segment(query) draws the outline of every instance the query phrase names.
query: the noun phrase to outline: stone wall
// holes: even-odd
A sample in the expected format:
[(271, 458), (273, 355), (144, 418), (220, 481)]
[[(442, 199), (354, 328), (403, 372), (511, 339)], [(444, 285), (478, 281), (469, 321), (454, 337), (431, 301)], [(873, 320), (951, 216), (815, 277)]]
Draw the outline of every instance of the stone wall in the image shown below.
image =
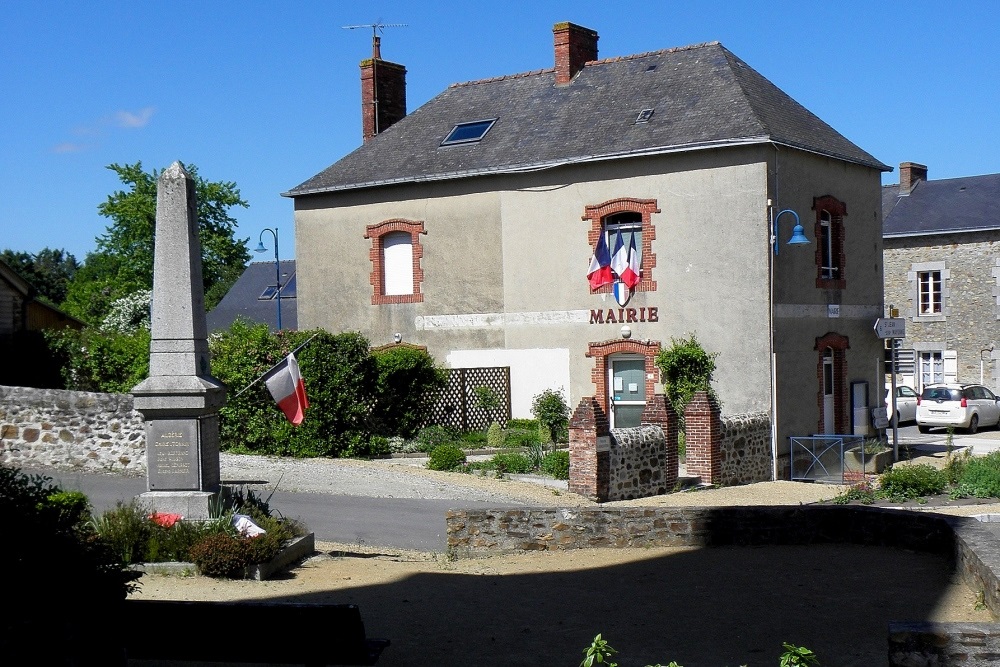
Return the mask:
[(146, 463), (144, 424), (142, 418), (133, 408), (133, 396), (126, 394), (110, 394), (0, 386), (0, 460), (20, 466), (40, 465), (68, 468), (105, 469), (123, 469), (144, 472)]
[(772, 461), (770, 420), (767, 413), (761, 412), (722, 417), (720, 444), (721, 461), (720, 482), (723, 486), (753, 483), (772, 480)]
[(644, 425), (637, 428), (612, 429), (609, 456), (609, 483), (608, 500), (625, 500), (667, 494), (666, 447), (664, 433), (660, 426)]

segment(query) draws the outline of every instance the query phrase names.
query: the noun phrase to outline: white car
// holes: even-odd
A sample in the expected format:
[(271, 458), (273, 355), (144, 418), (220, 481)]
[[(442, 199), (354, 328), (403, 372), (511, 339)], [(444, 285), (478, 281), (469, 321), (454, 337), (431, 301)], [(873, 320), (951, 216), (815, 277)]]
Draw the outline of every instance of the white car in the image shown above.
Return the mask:
[(919, 398), (916, 415), (917, 426), (921, 433), (927, 433), (933, 427), (958, 427), (966, 429), (970, 433), (976, 433), (980, 427), (993, 426), (1000, 424), (1000, 399), (984, 386), (972, 384), (933, 384), (925, 387)]
[[(916, 417), (917, 405), (919, 397), (915, 390), (908, 386), (902, 385), (897, 385), (896, 390), (896, 406), (897, 424), (915, 421)], [(891, 385), (886, 385), (885, 405), (887, 410), (887, 414), (892, 414), (891, 390)]]

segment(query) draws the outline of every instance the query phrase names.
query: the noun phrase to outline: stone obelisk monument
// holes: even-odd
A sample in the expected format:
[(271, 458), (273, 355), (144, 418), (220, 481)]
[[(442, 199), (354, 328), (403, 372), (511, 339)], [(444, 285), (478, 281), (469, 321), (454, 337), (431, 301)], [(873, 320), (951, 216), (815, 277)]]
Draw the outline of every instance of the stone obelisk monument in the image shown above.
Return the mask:
[(208, 518), (210, 498), (219, 491), (220, 482), (218, 410), (225, 404), (225, 387), (210, 375), (209, 359), (194, 181), (178, 161), (160, 174), (157, 189), (153, 290), (151, 310), (150, 376), (132, 390), (135, 408), (145, 419), (148, 483), (148, 491), (139, 497), (154, 511), (176, 513), (190, 519)]

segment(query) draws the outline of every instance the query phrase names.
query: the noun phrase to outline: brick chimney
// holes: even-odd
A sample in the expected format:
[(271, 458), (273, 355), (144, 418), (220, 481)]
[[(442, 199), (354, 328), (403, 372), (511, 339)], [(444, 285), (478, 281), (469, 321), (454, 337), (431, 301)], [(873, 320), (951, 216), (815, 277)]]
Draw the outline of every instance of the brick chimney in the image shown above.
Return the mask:
[(927, 166), (912, 162), (904, 162), (899, 165), (900, 186), (899, 191), (899, 195), (907, 195), (911, 192), (918, 182), (927, 180)]
[(366, 142), (406, 116), (406, 91), (405, 80), (406, 70), (404, 66), (381, 59), (380, 48), (380, 37), (373, 36), (373, 57), (360, 62), (361, 75), (363, 138)]
[(568, 84), (576, 73), (583, 69), (585, 62), (596, 60), (598, 56), (598, 34), (594, 31), (568, 22), (556, 23), (553, 28), (555, 52), (555, 78), (556, 84)]

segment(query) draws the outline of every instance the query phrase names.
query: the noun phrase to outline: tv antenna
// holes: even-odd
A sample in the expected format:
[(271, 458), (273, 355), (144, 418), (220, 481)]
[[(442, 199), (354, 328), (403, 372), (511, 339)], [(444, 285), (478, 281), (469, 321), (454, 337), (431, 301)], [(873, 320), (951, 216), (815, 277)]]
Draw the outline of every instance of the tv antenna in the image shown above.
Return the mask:
[(384, 28), (407, 27), (407, 24), (395, 23), (382, 23), (380, 19), (374, 23), (342, 26), (342, 29), (352, 30), (356, 29), (369, 28), (372, 30), (372, 100), (374, 123), (374, 130), (375, 134), (380, 133), (378, 108), (377, 63), (381, 60), (380, 45), (381, 39), (379, 35), (384, 32)]

